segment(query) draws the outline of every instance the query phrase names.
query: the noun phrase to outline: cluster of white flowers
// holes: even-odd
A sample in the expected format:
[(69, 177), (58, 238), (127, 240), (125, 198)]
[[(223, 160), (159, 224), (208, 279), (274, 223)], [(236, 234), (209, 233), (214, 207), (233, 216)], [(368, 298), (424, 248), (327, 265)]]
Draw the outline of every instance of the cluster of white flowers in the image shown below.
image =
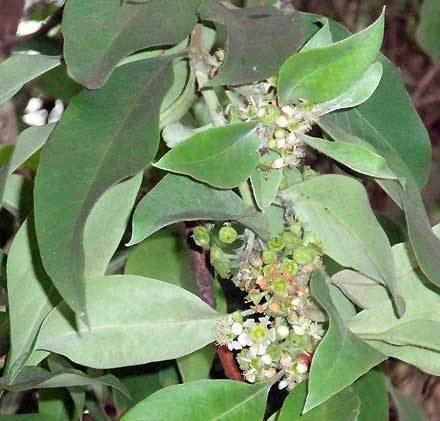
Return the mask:
[(323, 325), (313, 318), (313, 314), (320, 313), (319, 320), (322, 321), (322, 315), (310, 296), (308, 283), (313, 270), (322, 266), (320, 244), (312, 232), (304, 231), (300, 223), (294, 222), (282, 235), (271, 238), (267, 243), (255, 242), (250, 253), (248, 249), (239, 251), (238, 266), (232, 279), (236, 286), (247, 293), (246, 300), (250, 307), (244, 311), (237, 311), (231, 315), (218, 326), (217, 343), (226, 346), (236, 354), (236, 358), (246, 380), (252, 382), (267, 381), (280, 373), (282, 377), (278, 387), (291, 389), (307, 377), (314, 350), (324, 334)]
[(298, 167), (305, 155), (305, 148), (298, 136), (311, 130), (312, 126), (315, 121), (312, 104), (303, 103), (281, 106), (277, 103), (275, 82), (273, 78), (266, 81), (252, 85), (244, 86), (235, 89), (233, 95), (230, 91), (228, 96), (233, 97), (232, 103), (227, 109), (230, 122), (243, 121), (256, 121), (260, 123), (257, 132), (262, 140), (260, 151), (262, 155), (269, 151), (275, 152), (275, 158), (271, 163), (271, 168), (276, 169), (287, 167)]

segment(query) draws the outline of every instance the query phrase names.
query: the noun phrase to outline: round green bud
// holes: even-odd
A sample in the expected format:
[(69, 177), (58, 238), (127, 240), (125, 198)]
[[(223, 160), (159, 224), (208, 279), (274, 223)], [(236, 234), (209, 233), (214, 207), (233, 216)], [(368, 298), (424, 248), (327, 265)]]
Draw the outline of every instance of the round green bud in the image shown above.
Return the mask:
[(221, 248), (213, 244), (210, 250), (210, 254), (211, 262), (216, 261), (220, 261), (227, 260), (227, 257)]
[(282, 352), (282, 348), (280, 345), (272, 343), (268, 348), (267, 353), (269, 353), (272, 357), (272, 359), (276, 361), (280, 359)]
[(280, 295), (287, 295), (288, 291), (288, 284), (287, 280), (283, 279), (284, 278), (280, 278), (275, 280), (272, 282), (272, 288), (275, 294)]
[(294, 222), (296, 223), (291, 224), (289, 228), (292, 233), (298, 236), (301, 236), (303, 227), (302, 228), (302, 224), (298, 222)]
[(290, 259), (286, 259), (288, 258), (284, 259), (281, 265), (281, 269), (283, 273), (287, 274), (294, 275), (298, 272), (298, 266), (296, 262)]
[(305, 166), (303, 170), (303, 177), (304, 181), (311, 179), (319, 175), (319, 173), (314, 170), (309, 166)]
[(267, 278), (269, 278), (273, 276), (274, 275), (272, 274), (277, 272), (277, 265), (275, 264), (268, 264), (263, 267), (263, 275)]
[(285, 232), (283, 233), (283, 237), (286, 247), (286, 248), (291, 250), (301, 245), (302, 245), (302, 240), (298, 235), (293, 232)]
[(264, 251), (262, 256), (263, 258), (264, 263), (269, 264), (273, 264), (277, 262), (277, 253), (273, 250), (268, 250)]
[(203, 226), (196, 226), (193, 230), (193, 238), (196, 245), (205, 249), (209, 249), (210, 241), (210, 236), (208, 230)]
[(312, 247), (306, 246), (301, 246), (297, 248), (296, 248), (293, 253), (293, 258), (298, 264), (302, 265), (306, 265), (313, 262), (316, 256), (316, 252)]
[(229, 226), (223, 226), (219, 231), (219, 240), (227, 244), (231, 244), (236, 241), (238, 234), (236, 230), (233, 227)]
[(233, 321), (239, 323), (243, 323), (243, 317), (240, 311), (236, 310), (238, 311), (233, 312), (231, 316)]
[(277, 147), (277, 143), (275, 139), (270, 139), (267, 143), (267, 147), (270, 149), (275, 149)]
[(280, 236), (277, 236), (273, 237), (269, 240), (268, 245), (270, 250), (279, 251), (283, 250), (285, 247), (285, 240)]
[(255, 369), (257, 370), (261, 370), (263, 367), (263, 361), (262, 363), (261, 358), (255, 357), (253, 357), (250, 362), (250, 367)]

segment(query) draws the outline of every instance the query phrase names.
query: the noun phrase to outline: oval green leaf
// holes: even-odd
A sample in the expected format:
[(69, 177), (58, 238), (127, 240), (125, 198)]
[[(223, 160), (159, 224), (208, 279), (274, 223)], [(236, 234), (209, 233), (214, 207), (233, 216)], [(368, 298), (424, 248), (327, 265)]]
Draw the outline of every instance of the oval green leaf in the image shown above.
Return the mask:
[(237, 123), (205, 130), (194, 135), (165, 154), (155, 166), (161, 169), (182, 174), (188, 175), (198, 180), (219, 188), (229, 189), (237, 186), (249, 177), (256, 166), (259, 159), (258, 148), (261, 142), (255, 132), (256, 123)]
[(63, 298), (79, 314), (86, 314), (84, 291), (85, 267), (83, 245), (83, 234), (86, 220), (99, 197), (112, 185), (143, 170), (156, 154), (159, 140), (159, 110), (160, 104), (171, 82), (171, 77), (168, 60), (152, 59), (134, 62), (118, 68), (104, 88), (98, 91), (84, 91), (73, 99), (63, 117), (57, 125), (43, 151), (35, 185), (35, 222), (42, 260), (45, 268)]
[(382, 42), (384, 30), (384, 11), (381, 16), (370, 26), (362, 31), (343, 40), (330, 45), (298, 53), (289, 58), (282, 66), (279, 73), (278, 90), (279, 99), (282, 104), (286, 104), (298, 99), (308, 100), (316, 103), (330, 100), (340, 95), (362, 76), (376, 59)]
[(198, 297), (183, 289), (171, 284), (152, 279), (129, 275), (116, 275), (90, 279), (87, 284), (86, 295), (88, 305), (89, 327), (78, 319), (75, 326), (75, 320), (65, 303), (58, 305), (44, 321), (34, 348), (62, 354), (78, 364), (96, 368), (113, 368), (141, 364), (178, 358), (201, 348), (215, 340), (217, 322), (225, 316), (214, 311)]

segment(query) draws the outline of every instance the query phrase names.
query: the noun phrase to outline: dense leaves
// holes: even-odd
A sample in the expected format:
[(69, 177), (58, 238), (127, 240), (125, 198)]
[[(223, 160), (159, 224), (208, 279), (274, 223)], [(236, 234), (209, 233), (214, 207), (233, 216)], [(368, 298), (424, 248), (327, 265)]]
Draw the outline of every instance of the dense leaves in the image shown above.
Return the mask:
[[(86, 220), (95, 203), (105, 190), (115, 183), (142, 170), (153, 159), (158, 147), (160, 103), (170, 84), (169, 64), (168, 60), (144, 60), (131, 63), (119, 68), (104, 88), (98, 91), (84, 92), (73, 99), (68, 109), (52, 134), (43, 152), (36, 180), (35, 195), (35, 216), (37, 235), (44, 267), (66, 302), (79, 314), (86, 314), (84, 290), (85, 275), (84, 268), (83, 233)], [(53, 226), (53, 221), (63, 222)]]
[(196, 21), (196, 12), (201, 0), (152, 0), (144, 2), (124, 2), (101, 0), (91, 2), (87, 0), (67, 1), (63, 22), (63, 33), (65, 41), (64, 53), (69, 72), (75, 80), (92, 89), (102, 87), (117, 63), (135, 51), (148, 47), (172, 45), (181, 41), (190, 34)]

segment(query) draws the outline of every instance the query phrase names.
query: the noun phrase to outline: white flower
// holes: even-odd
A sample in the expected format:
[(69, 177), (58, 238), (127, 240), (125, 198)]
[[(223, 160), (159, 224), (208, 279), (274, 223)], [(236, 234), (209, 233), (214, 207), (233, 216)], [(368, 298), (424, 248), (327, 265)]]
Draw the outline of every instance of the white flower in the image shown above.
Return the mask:
[(295, 109), (291, 106), (287, 105), (285, 107), (284, 105), (281, 109), (283, 113), (289, 116), (291, 116), (295, 113)]
[(282, 139), (277, 139), (277, 147), (281, 149), (285, 147), (286, 143), (286, 139), (284, 138), (280, 138)]
[(251, 346), (253, 343), (251, 339), (247, 333), (242, 333), (238, 336), (237, 340), (243, 347), (246, 346)]
[(279, 169), (284, 167), (284, 158), (277, 158), (272, 164), (272, 168), (275, 169)]
[(294, 331), (296, 335), (297, 335), (301, 336), (305, 334), (305, 328), (302, 326), (298, 325), (294, 325), (293, 328)]
[(272, 362), (272, 358), (270, 354), (265, 354), (261, 357), (261, 361), (266, 365), (270, 365)]
[(288, 327), (284, 325), (280, 325), (276, 330), (276, 332), (278, 336), (280, 339), (284, 339), (288, 337), (289, 333), (290, 332)]
[(238, 323), (239, 322), (234, 322), (232, 325), (231, 329), (233, 333), (237, 336), (241, 334), (243, 332), (243, 328), (242, 324)]
[(307, 373), (308, 369), (308, 365), (303, 362), (298, 362), (296, 366), (296, 371), (301, 374), (303, 374)]
[(257, 114), (256, 114), (259, 119), (260, 117), (260, 119), (265, 117), (267, 113), (265, 108), (260, 108), (259, 110), (258, 108)]
[(282, 128), (286, 128), (289, 124), (289, 122), (285, 116), (283, 115), (281, 115), (276, 118), (275, 123), (278, 127)]
[(284, 379), (285, 380), (280, 381), (278, 385), (279, 390), (281, 390), (287, 387), (288, 385), (288, 381)]

